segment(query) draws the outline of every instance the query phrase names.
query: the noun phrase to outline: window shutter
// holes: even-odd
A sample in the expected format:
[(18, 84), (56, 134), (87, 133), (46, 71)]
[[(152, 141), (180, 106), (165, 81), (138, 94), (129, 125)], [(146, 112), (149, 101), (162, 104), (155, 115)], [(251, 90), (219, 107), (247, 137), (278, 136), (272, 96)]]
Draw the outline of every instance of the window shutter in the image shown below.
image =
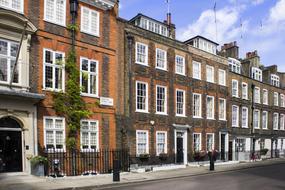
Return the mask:
[(89, 10), (83, 7), (82, 10), (82, 16), (81, 14), (82, 19), (81, 24), (81, 28), (82, 30), (87, 32), (89, 27), (88, 28), (89, 24)]
[(12, 9), (14, 9), (18, 11), (21, 11), (22, 9), (22, 4), (23, 0), (12, 0)]
[(94, 35), (98, 35), (99, 33), (99, 29), (98, 16), (99, 16), (97, 12), (92, 11), (91, 14), (91, 23), (89, 24), (91, 24), (90, 28), (91, 26), (90, 30), (91, 28), (91, 33), (96, 34)]
[(54, 8), (55, 10), (54, 3), (55, 0), (46, 0), (45, 13), (45, 19), (50, 20), (52, 21), (54, 17), (52, 16), (54, 16), (53, 13)]
[(55, 18), (56, 23), (59, 23), (64, 24), (65, 20), (65, 3), (64, 1), (66, 0), (56, 0), (56, 20)]

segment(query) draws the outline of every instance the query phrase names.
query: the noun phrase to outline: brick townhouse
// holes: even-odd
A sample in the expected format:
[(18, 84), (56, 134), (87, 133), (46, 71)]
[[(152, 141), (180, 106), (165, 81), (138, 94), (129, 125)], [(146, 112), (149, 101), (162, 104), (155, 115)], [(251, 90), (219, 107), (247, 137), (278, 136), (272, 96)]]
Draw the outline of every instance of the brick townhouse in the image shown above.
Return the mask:
[[(0, 2), (0, 57), (1, 61), (0, 70), (1, 75), (0, 80), (0, 119), (1, 161), (0, 172), (21, 171), (29, 171), (29, 158), (35, 155), (44, 148), (53, 148), (57, 150), (65, 150), (66, 123), (64, 118), (56, 114), (53, 108), (53, 101), (52, 94), (64, 90), (67, 77), (65, 73), (64, 60), (71, 48), (71, 40), (68, 28), (71, 20), (69, 0), (13, 0)], [(117, 73), (116, 55), (117, 43), (117, 25), (118, 3), (114, 0), (100, 0), (96, 1), (86, 0), (78, 0), (79, 5), (76, 23), (78, 30), (76, 34), (75, 49), (77, 56), (77, 66), (80, 71), (80, 84), (82, 88), (82, 96), (92, 114), (87, 120), (82, 120), (80, 136), (78, 140), (79, 150), (93, 150), (101, 148), (116, 148), (116, 132), (115, 111), (117, 87), (116, 83)], [(22, 41), (20, 54), (15, 74), (11, 75), (11, 69), (16, 60), (17, 54), (17, 49), (20, 45)], [(9, 82), (13, 76), (13, 82)]]
[(259, 151), (263, 149), (268, 149), (269, 151), (266, 155), (273, 157), (284, 154), (284, 140), (285, 134), (284, 127), (285, 101), (284, 80), (285, 74), (278, 72), (276, 65), (265, 67), (261, 64), (257, 51), (247, 53), (245, 58), (241, 59), (239, 56), (239, 48), (235, 42), (223, 45), (222, 47), (221, 54), (226, 57), (228, 57), (229, 63), (229, 76), (228, 74), (230, 101), (230, 109), (231, 117), (229, 120), (230, 135), (229, 144), (229, 160), (246, 160), (250, 159), (250, 152), (254, 150)]
[(123, 104), (119, 105), (118, 110), (120, 117), (118, 126), (122, 127), (122, 146), (129, 147), (133, 163), (143, 164), (177, 163), (187, 163), (194, 160), (194, 153), (211, 150), (218, 150), (225, 154), (228, 149), (228, 105), (228, 84), (227, 80), (228, 70), (228, 62), (226, 58), (216, 55), (217, 44), (205, 38), (198, 36), (183, 42), (175, 40), (175, 26), (172, 22), (169, 14), (167, 21), (161, 22), (141, 14), (130, 20), (119, 19), (119, 44), (126, 44), (118, 50), (119, 57), (118, 65), (123, 71), (119, 77), (120, 86), (124, 86), (124, 90), (118, 91), (119, 97), (124, 97)]

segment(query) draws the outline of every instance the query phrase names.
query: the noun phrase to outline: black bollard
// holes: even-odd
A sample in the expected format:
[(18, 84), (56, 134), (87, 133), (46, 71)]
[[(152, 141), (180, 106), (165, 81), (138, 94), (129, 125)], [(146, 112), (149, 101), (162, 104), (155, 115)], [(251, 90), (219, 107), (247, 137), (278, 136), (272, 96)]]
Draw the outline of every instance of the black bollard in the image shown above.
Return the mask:
[(210, 162), (210, 166), (209, 170), (212, 171), (214, 171), (214, 156), (212, 152), (209, 152), (208, 154)]
[(116, 159), (117, 160), (113, 160), (113, 181), (115, 182), (119, 182), (120, 180), (120, 161)]

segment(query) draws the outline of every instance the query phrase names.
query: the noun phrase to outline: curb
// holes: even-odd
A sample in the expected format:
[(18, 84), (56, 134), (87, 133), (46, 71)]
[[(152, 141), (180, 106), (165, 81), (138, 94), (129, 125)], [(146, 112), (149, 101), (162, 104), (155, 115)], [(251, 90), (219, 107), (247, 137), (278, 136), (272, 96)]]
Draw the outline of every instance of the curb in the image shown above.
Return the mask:
[(240, 171), (249, 169), (254, 168), (264, 167), (274, 165), (278, 165), (285, 164), (285, 160), (274, 160), (274, 162), (272, 163), (260, 163), (260, 162), (255, 165), (243, 166), (241, 164), (240, 168), (232, 168), (220, 171), (207, 171), (193, 174), (189, 174), (185, 175), (185, 174), (174, 176), (165, 177), (154, 179), (146, 179), (139, 181), (119, 182), (115, 182), (110, 184), (96, 185), (81, 187), (63, 188), (57, 189), (60, 190), (84, 190), (103, 189), (109, 189), (113, 187), (124, 187), (132, 184), (136, 184), (149, 183), (157, 181), (170, 180), (181, 178), (185, 178), (192, 177), (209, 175), (223, 173), (228, 173), (236, 171)]

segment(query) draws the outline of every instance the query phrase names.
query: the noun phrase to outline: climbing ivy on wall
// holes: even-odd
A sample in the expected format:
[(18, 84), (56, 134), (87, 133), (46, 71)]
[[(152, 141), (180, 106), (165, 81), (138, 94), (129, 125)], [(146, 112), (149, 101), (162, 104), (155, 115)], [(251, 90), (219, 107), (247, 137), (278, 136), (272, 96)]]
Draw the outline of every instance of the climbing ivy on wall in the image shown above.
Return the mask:
[[(90, 113), (87, 108), (85, 103), (81, 96), (81, 90), (79, 82), (80, 73), (76, 65), (76, 53), (73, 47), (68, 53), (65, 63), (65, 70), (68, 78), (66, 82), (65, 92), (59, 92), (53, 94), (54, 104), (54, 108), (57, 113), (65, 117), (68, 130), (67, 129), (68, 134), (66, 140), (66, 146), (70, 149), (74, 149), (77, 145), (77, 141), (78, 133), (80, 129), (80, 123), (81, 119), (88, 117)], [(74, 30), (75, 26), (71, 29)]]

